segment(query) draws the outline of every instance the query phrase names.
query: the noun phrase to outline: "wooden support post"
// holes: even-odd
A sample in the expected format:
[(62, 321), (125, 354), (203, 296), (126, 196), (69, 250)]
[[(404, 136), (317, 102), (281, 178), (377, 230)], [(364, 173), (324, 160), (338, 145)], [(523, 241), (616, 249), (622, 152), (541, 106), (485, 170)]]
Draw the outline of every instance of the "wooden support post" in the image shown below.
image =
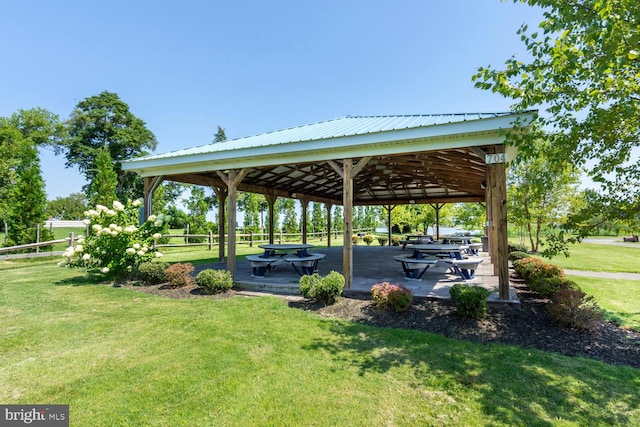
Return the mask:
[(268, 228), (269, 244), (274, 244), (274, 226), (275, 222), (274, 218), (275, 212), (274, 214), (275, 209), (274, 208), (277, 197), (275, 194), (265, 194), (265, 197), (268, 203), (268, 215), (269, 223)]
[(388, 238), (388, 246), (392, 246), (392, 232), (391, 215), (392, 211), (396, 206), (397, 205), (391, 206), (393, 205), (383, 205), (383, 209), (387, 210), (387, 218)]
[(343, 246), (343, 273), (345, 280), (345, 288), (350, 289), (353, 275), (353, 245), (352, 241), (353, 229), (353, 189), (352, 168), (353, 164), (351, 159), (345, 159), (343, 162), (342, 174), (343, 180), (343, 203), (344, 215)]
[(331, 247), (332, 225), (332, 203), (331, 203), (326, 202), (325, 205), (327, 213), (327, 247)]
[(157, 187), (163, 180), (163, 176), (157, 176), (153, 177), (144, 177), (144, 187), (143, 191), (144, 195), (143, 204), (143, 220), (146, 220), (152, 213), (152, 209), (153, 193)]
[(225, 236), (225, 229), (226, 217), (225, 213), (226, 202), (228, 194), (228, 188), (216, 187), (212, 187), (219, 201), (218, 206), (218, 242), (219, 262), (224, 262), (225, 258), (225, 245), (226, 241)]
[(228, 246), (227, 269), (234, 278), (235, 276), (236, 264), (236, 225), (237, 203), (237, 189), (238, 185), (246, 175), (248, 171), (247, 169), (242, 169), (238, 170), (231, 170), (223, 172), (217, 171), (218, 176), (223, 180), (227, 186), (228, 194)]
[[(509, 300), (509, 280), (508, 257), (508, 232), (507, 215), (506, 174), (506, 167), (505, 163), (498, 163), (494, 165), (496, 178), (494, 199), (495, 201), (495, 210), (494, 214), (496, 231), (497, 261), (498, 266), (499, 290), (500, 299), (505, 300)], [(504, 146), (502, 145), (497, 148), (499, 153), (504, 153)]]
[(302, 243), (305, 244), (307, 243), (307, 213), (309, 201), (306, 199), (300, 199), (300, 201), (302, 209)]

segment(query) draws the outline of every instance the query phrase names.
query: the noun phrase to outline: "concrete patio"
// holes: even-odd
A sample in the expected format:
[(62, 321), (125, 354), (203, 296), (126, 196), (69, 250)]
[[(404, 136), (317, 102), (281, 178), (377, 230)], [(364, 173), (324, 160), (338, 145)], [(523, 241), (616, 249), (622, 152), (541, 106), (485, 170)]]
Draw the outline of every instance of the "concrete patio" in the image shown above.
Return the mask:
[[(493, 267), (487, 253), (480, 252), (479, 256), (483, 256), (483, 262), (476, 271), (474, 279), (465, 281), (457, 274), (448, 273), (446, 264), (440, 263), (434, 267), (430, 267), (418, 281), (405, 279), (401, 263), (394, 261), (393, 255), (410, 254), (409, 248), (403, 251), (401, 247), (386, 247), (357, 245), (353, 247), (354, 271), (352, 287), (344, 292), (358, 292), (369, 293), (372, 286), (378, 283), (385, 282), (402, 285), (412, 290), (415, 296), (439, 299), (449, 299), (449, 288), (457, 283), (482, 286), (493, 292), (488, 302), (519, 304), (519, 300), (511, 288), (509, 300), (498, 300), (498, 277), (493, 275)], [(251, 265), (248, 261), (239, 259), (236, 268), (236, 284), (243, 289), (266, 292), (293, 294), (299, 294), (298, 285), (299, 275), (286, 261), (278, 262), (275, 269), (266, 273), (264, 277), (253, 277)], [(342, 272), (343, 266), (342, 247), (310, 249), (310, 252), (326, 254), (325, 258), (319, 262), (318, 273), (323, 276), (332, 271)]]

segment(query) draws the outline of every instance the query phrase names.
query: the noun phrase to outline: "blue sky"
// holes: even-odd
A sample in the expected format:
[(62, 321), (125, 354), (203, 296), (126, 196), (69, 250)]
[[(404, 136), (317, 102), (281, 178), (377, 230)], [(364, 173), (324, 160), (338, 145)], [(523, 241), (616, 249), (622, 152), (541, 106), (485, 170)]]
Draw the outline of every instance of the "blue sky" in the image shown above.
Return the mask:
[[(436, 0), (210, 1), (69, 1), (22, 0), (3, 4), (0, 32), (3, 60), (0, 75), (0, 117), (39, 105), (66, 119), (80, 100), (107, 90), (117, 93), (135, 115), (144, 121), (158, 139), (158, 153), (209, 143), (220, 124), (230, 139), (350, 115), (372, 115), (507, 111), (511, 102), (493, 93), (474, 89), (471, 77), (479, 66), (499, 66), (513, 54), (524, 57), (524, 48), (516, 33), (522, 22), (534, 27), (541, 19), (541, 11), (529, 6), (496, 0)], [(42, 157), (42, 168), (49, 200), (79, 191), (85, 182), (77, 170), (64, 168), (64, 158), (45, 151)]]

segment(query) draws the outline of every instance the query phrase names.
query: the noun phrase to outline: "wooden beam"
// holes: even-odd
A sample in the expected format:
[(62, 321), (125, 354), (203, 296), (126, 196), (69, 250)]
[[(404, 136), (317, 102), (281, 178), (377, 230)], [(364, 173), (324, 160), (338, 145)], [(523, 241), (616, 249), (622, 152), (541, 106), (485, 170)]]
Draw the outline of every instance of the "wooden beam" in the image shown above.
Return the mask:
[(145, 221), (152, 213), (153, 193), (157, 187), (163, 180), (163, 176), (161, 174), (160, 176), (150, 177), (144, 177), (144, 190), (143, 188), (144, 195), (143, 210), (143, 214)]
[(274, 193), (270, 194), (264, 194), (268, 204), (268, 220), (269, 218), (268, 233), (269, 243), (272, 244), (274, 243), (274, 231), (275, 219), (274, 221), (275, 210), (274, 208), (277, 197)]
[(309, 201), (305, 199), (301, 199), (300, 201), (302, 209), (302, 243), (305, 244), (307, 243), (307, 212)]
[(331, 247), (332, 223), (332, 217), (331, 219), (332, 211), (332, 204), (330, 203), (325, 203), (325, 205), (327, 213), (327, 247)]
[(236, 226), (237, 204), (237, 188), (238, 184), (244, 177), (248, 171), (247, 169), (236, 170), (235, 169), (223, 172), (221, 171), (216, 171), (219, 177), (224, 181), (227, 186), (228, 192), (228, 233), (229, 237), (228, 242), (228, 247), (227, 270), (231, 272), (232, 276), (235, 277), (236, 265)]
[(225, 229), (226, 217), (225, 213), (226, 201), (228, 194), (228, 189), (226, 188), (213, 186), (212, 188), (216, 195), (219, 201), (218, 206), (218, 234), (219, 238), (218, 244), (219, 262), (224, 262), (225, 258)]
[(328, 160), (327, 162), (336, 173), (342, 178), (344, 178), (343, 173), (343, 171), (337, 163), (331, 160)]
[(345, 280), (345, 289), (351, 288), (353, 276), (353, 245), (352, 241), (353, 229), (353, 196), (352, 159), (345, 159), (343, 162), (342, 176), (343, 180), (343, 200), (344, 218), (343, 241), (343, 273)]
[[(497, 264), (499, 284), (499, 295), (501, 300), (508, 300), (510, 292), (509, 289), (508, 248), (507, 212), (506, 205), (507, 201), (506, 190), (506, 167), (505, 163), (498, 163), (493, 165), (496, 180), (495, 185), (494, 203), (495, 209), (494, 217), (496, 222), (497, 258)], [(504, 153), (504, 145), (497, 146), (497, 153)]]

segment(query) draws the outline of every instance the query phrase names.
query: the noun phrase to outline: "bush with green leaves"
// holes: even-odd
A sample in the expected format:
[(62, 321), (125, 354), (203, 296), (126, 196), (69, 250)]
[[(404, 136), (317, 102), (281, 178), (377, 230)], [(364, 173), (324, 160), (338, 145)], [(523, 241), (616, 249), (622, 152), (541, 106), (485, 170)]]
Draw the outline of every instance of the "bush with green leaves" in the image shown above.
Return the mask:
[(401, 238), (398, 236), (392, 236), (392, 241), (391, 239), (392, 246), (400, 246), (401, 242), (400, 244)]
[(563, 325), (573, 328), (591, 330), (595, 328), (602, 319), (602, 311), (597, 304), (592, 296), (588, 296), (580, 290), (574, 289), (566, 289), (556, 293), (548, 306), (548, 312), (551, 318)]
[(169, 264), (164, 262), (144, 262), (139, 265), (138, 271), (138, 278), (146, 284), (149, 285), (156, 285), (168, 282), (167, 281), (166, 270), (169, 266)]
[(518, 244), (514, 244), (516, 245), (508, 245), (508, 251), (511, 252), (522, 252), (527, 253), (528, 249), (527, 246)]
[(231, 273), (226, 270), (205, 269), (198, 273), (195, 279), (196, 284), (200, 287), (208, 290), (214, 293), (225, 292), (233, 287), (233, 279)]
[(565, 290), (579, 290), (579, 286), (573, 281), (564, 277), (555, 277), (544, 277), (535, 281), (528, 285), (530, 289), (537, 293), (544, 298), (552, 298), (559, 292)]
[(476, 319), (480, 319), (486, 316), (487, 312), (487, 299), (491, 293), (490, 291), (480, 286), (466, 286), (459, 283), (452, 286), (450, 290), (450, 295), (456, 309), (456, 312), (465, 317)]
[(375, 239), (375, 237), (374, 236), (369, 234), (370, 235), (367, 235), (363, 236), (363, 241), (369, 246), (372, 244)]
[(332, 270), (327, 276), (322, 277), (317, 273), (302, 276), (299, 281), (299, 287), (301, 292), (304, 297), (326, 304), (333, 304), (338, 301), (343, 290), (345, 281), (343, 275)]
[(557, 277), (564, 278), (564, 271), (559, 267), (545, 262), (541, 259), (536, 257), (529, 257), (518, 260), (513, 263), (515, 270), (529, 286), (530, 285), (539, 280), (544, 278)]
[(359, 235), (355, 234), (357, 235), (352, 235), (352, 242), (355, 246), (356, 245), (359, 243), (360, 239)]
[(114, 201), (111, 208), (101, 205), (85, 212), (87, 218), (83, 222), (88, 226), (89, 232), (87, 236), (80, 236), (73, 246), (69, 247), (63, 255), (69, 260), (60, 264), (65, 266), (84, 269), (91, 274), (98, 274), (119, 279), (127, 278), (136, 274), (140, 264), (162, 256), (163, 253), (153, 250), (154, 240), (161, 238), (160, 232), (165, 224), (170, 218), (163, 215), (152, 215), (141, 225), (139, 219), (141, 200), (133, 201), (129, 200), (125, 206), (118, 201)]
[(187, 286), (192, 284), (194, 280), (191, 274), (194, 270), (194, 266), (190, 263), (177, 263), (168, 267), (165, 271), (167, 280), (171, 286), (178, 287), (182, 287)]
[(386, 245), (388, 241), (388, 237), (384, 236), (377, 236), (377, 239), (380, 246), (384, 246)]
[(377, 307), (382, 308), (390, 308), (397, 312), (407, 311), (411, 305), (413, 297), (412, 291), (404, 286), (397, 285), (386, 282), (381, 282), (383, 283), (373, 285), (371, 289), (372, 297)]
[(509, 253), (509, 260), (514, 261), (530, 257), (530, 256), (528, 253), (519, 251), (514, 251)]

